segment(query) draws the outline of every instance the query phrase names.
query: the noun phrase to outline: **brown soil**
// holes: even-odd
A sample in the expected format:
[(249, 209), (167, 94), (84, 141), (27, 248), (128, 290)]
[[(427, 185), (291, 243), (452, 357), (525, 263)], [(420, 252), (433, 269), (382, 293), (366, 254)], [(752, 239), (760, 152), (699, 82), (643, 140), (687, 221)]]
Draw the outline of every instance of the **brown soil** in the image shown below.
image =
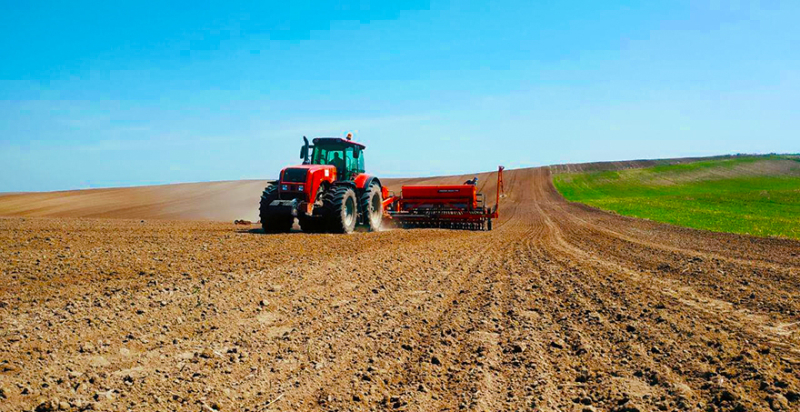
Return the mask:
[(267, 182), (266, 180), (242, 180), (236, 181), (194, 183), (136, 187), (28, 193), (0, 194), (0, 216), (41, 217), (71, 217), (202, 220), (231, 221), (236, 219), (259, 220), (257, 207), (261, 193)]
[[(671, 410), (800, 410), (800, 242), (704, 232), (617, 216), (564, 201), (551, 186), (547, 168), (508, 172), (501, 220), (492, 232), (430, 230), (390, 231), (349, 235), (264, 234), (258, 229), (213, 222), (14, 218), (0, 219), (0, 410), (47, 408), (114, 410), (454, 410), (630, 411)], [(491, 176), (484, 174), (482, 191), (493, 194)]]

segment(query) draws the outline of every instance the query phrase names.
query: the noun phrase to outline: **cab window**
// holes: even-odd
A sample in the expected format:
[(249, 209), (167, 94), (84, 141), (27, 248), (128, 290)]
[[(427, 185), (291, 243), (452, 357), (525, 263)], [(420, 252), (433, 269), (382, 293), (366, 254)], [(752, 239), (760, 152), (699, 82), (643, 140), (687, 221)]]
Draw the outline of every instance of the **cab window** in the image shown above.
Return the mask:
[(313, 155), (312, 164), (327, 164), (327, 162), (328, 150), (323, 148), (318, 147), (314, 147)]
[(336, 163), (344, 161), (345, 157), (345, 153), (344, 150), (329, 149), (325, 148), (316, 147), (313, 154), (312, 164), (328, 165), (332, 165), (336, 166)]
[(348, 173), (352, 173), (356, 168), (356, 160), (355, 160), (353, 147), (347, 147), (345, 150), (346, 168), (348, 172)]
[[(364, 157), (361, 148), (352, 146), (344, 147), (331, 147), (323, 148), (318, 146), (314, 148), (312, 160), (312, 164), (318, 164), (331, 165), (337, 168), (340, 179), (351, 179), (356, 174), (364, 172)], [(358, 156), (355, 155), (358, 151)]]
[(365, 167), (363, 151), (359, 148), (358, 149), (359, 155), (356, 160), (357, 160), (356, 169), (356, 173), (364, 173), (365, 171)]

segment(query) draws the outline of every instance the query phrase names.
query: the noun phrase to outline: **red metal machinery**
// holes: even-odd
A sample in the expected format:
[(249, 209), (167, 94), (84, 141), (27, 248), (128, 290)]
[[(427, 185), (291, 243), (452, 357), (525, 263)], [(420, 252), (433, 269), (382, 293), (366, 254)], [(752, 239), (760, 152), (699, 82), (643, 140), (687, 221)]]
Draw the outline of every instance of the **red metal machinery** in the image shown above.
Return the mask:
[(498, 218), (498, 211), (501, 194), (504, 190), (503, 183), (503, 173), (504, 167), (500, 166), (498, 170), (496, 203), (494, 209), (486, 206), (483, 194), (477, 192), (476, 184), (468, 183), (461, 185), (410, 185), (402, 186), (401, 195), (388, 197), (384, 202), (384, 209), (400, 228), (442, 228), (476, 230), (492, 230), (492, 219)]

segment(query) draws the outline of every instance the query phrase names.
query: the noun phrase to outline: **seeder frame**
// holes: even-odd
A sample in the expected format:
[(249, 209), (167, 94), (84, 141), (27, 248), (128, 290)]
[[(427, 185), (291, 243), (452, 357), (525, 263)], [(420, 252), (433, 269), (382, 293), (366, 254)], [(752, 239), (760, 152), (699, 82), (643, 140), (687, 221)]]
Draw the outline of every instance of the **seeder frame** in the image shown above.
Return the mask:
[[(418, 228), (434, 228), (472, 230), (492, 230), (492, 219), (497, 219), (501, 194), (504, 190), (502, 176), (504, 167), (498, 167), (497, 193), (496, 202), (494, 209), (485, 207), (485, 196), (472, 190), (474, 194), (471, 198), (462, 197), (452, 198), (443, 196), (417, 197), (411, 199), (403, 198), (403, 191), (399, 197), (392, 194), (384, 202), (384, 209), (388, 218), (394, 221), (398, 227), (409, 229)], [(458, 186), (449, 185), (437, 187), (446, 188), (472, 188), (466, 184)], [(403, 186), (403, 190), (422, 188), (420, 186)], [(449, 190), (441, 190), (438, 192), (446, 192)]]

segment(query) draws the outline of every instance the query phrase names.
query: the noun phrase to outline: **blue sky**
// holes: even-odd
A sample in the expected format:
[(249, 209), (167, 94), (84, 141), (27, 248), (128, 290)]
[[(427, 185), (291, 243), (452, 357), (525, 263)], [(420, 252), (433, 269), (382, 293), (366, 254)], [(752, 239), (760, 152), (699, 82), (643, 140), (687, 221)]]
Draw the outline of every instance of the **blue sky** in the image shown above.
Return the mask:
[(296, 163), (302, 136), (342, 136), (349, 131), (367, 145), (367, 170), (381, 176), (413, 176), (493, 170), (498, 164), (521, 167), (571, 162), (721, 154), (736, 152), (800, 152), (800, 1), (529, 1), (476, 2), (415, 0), (398, 2), (343, 1), (333, 2), (158, 2), (0, 2), (0, 191), (47, 190), (274, 177), (282, 166)]

